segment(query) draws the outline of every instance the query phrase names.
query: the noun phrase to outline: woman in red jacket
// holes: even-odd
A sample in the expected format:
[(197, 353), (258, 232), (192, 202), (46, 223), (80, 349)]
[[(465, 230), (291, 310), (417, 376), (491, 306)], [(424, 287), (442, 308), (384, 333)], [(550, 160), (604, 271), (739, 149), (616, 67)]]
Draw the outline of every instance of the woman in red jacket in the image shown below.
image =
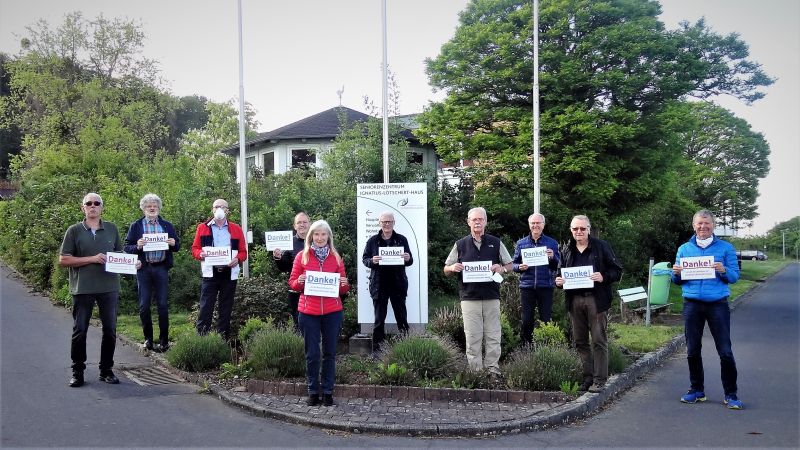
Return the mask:
[[(343, 308), (341, 296), (348, 292), (349, 286), (342, 259), (334, 247), (332, 231), (328, 223), (323, 220), (317, 220), (310, 226), (303, 251), (296, 256), (288, 283), (291, 289), (302, 293), (298, 305), (298, 323), (304, 337), (306, 358), (306, 370), (308, 390), (308, 406), (317, 406), (320, 402), (321, 393), (323, 406), (333, 406), (336, 346), (343, 319)], [(320, 388), (320, 337), (322, 342), (322, 385)], [(322, 274), (322, 272), (336, 274), (331, 276)], [(336, 283), (338, 290), (330, 285)]]

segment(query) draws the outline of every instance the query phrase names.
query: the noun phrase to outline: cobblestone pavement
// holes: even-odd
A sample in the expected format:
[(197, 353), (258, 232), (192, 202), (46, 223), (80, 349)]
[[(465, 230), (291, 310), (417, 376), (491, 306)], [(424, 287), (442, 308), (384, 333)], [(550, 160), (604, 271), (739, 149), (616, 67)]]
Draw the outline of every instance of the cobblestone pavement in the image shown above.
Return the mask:
[[(256, 415), (304, 425), (349, 432), (420, 436), (483, 436), (526, 431), (558, 426), (592, 414), (621, 393), (635, 384), (637, 380), (672, 354), (684, 344), (683, 336), (679, 336), (661, 349), (644, 355), (623, 373), (610, 377), (604, 390), (596, 394), (586, 393), (570, 401), (516, 403), (406, 400), (396, 399), (335, 398), (333, 407), (310, 407), (305, 404), (306, 396), (251, 393), (243, 386), (232, 388), (212, 384), (208, 386), (210, 392), (231, 405), (242, 408)], [(195, 381), (192, 374), (181, 373), (186, 379)]]

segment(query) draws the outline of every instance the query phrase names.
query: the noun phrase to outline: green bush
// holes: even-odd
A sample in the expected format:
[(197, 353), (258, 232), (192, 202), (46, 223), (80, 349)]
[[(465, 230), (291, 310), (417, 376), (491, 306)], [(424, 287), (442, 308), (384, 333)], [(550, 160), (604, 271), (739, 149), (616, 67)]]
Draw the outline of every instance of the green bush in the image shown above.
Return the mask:
[(619, 344), (615, 340), (609, 339), (608, 344), (608, 355), (609, 373), (621, 373), (627, 368), (630, 363), (629, 359), (623, 352)]
[(231, 361), (231, 349), (225, 341), (219, 334), (213, 333), (201, 336), (190, 332), (178, 336), (175, 343), (166, 354), (167, 359), (171, 365), (180, 369), (192, 372), (199, 372), (206, 371), (218, 368), (223, 364)]
[(465, 351), (466, 347), (466, 340), (464, 331), (462, 311), (457, 304), (452, 306), (445, 306), (435, 311), (428, 324), (428, 330), (433, 334), (448, 339), (459, 347), (461, 351)]
[(267, 379), (273, 378), (302, 376), (305, 372), (305, 355), (303, 338), (289, 327), (277, 327), (271, 328), (267, 327), (254, 335), (248, 343), (248, 364), (253, 370), (255, 376)]
[(564, 346), (552, 346), (542, 345), (534, 347), (525, 346), (510, 356), (509, 361), (505, 366), (503, 371), (509, 388), (527, 390), (560, 390), (563, 382), (579, 382), (581, 377), (582, 369), (578, 354)]
[(504, 360), (517, 349), (521, 340), (519, 335), (511, 325), (505, 313), (501, 313), (501, 361)]
[(475, 371), (467, 369), (459, 372), (454, 376), (451, 382), (451, 386), (456, 389), (489, 389), (492, 385), (490, 372), (487, 370)]
[(414, 376), (412, 371), (400, 364), (396, 363), (388, 363), (384, 364), (380, 364), (376, 367), (372, 368), (369, 373), (369, 382), (373, 384), (384, 385), (409, 385), (414, 383)]
[(547, 322), (534, 328), (533, 333), (533, 339), (534, 345), (548, 345), (552, 346), (559, 345), (568, 345), (567, 339), (563, 331), (559, 325), (553, 322)]
[(401, 366), (410, 370), (416, 378), (421, 378), (425, 380), (432, 380), (452, 377), (459, 370), (463, 359), (462, 355), (456, 347), (444, 338), (432, 335), (407, 334), (390, 343), (382, 358), (386, 366), (396, 363)]
[(360, 384), (367, 383), (370, 376), (380, 363), (372, 359), (366, 358), (359, 355), (347, 354), (337, 354), (335, 380), (337, 384)]
[(504, 281), (500, 285), (500, 304), (501, 312), (506, 318), (513, 331), (514, 329), (517, 333), (521, 332), (521, 303), (519, 291), (519, 275), (515, 273), (511, 273), (505, 277)]
[(249, 318), (245, 323), (238, 331), (238, 339), (241, 344), (246, 347), (251, 339), (254, 337), (256, 333), (269, 328), (273, 328), (274, 326), (272, 318), (268, 318), (266, 322), (258, 318)]
[(276, 326), (291, 323), (291, 317), (288, 310), (287, 299), (288, 286), (287, 282), (288, 276), (281, 273), (277, 278), (261, 276), (240, 279), (237, 284), (231, 320), (231, 330), (237, 333), (249, 318), (260, 318), (265, 321), (270, 316), (274, 321)]

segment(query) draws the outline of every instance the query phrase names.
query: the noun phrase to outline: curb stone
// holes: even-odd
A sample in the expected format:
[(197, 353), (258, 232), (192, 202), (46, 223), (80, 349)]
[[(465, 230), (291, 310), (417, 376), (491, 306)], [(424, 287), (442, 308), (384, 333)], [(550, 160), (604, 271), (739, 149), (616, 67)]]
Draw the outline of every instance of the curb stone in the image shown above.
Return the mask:
[[(167, 370), (195, 384), (206, 385), (211, 394), (232, 406), (240, 408), (256, 416), (280, 420), (296, 424), (359, 434), (368, 433), (387, 435), (403, 435), (425, 437), (473, 437), (533, 431), (560, 426), (594, 414), (602, 407), (635, 385), (637, 381), (676, 352), (685, 345), (685, 336), (679, 335), (657, 350), (643, 355), (622, 373), (611, 376), (602, 392), (596, 394), (586, 393), (576, 399), (524, 418), (496, 422), (475, 424), (431, 423), (402, 424), (398, 423), (377, 423), (361, 422), (343, 419), (331, 419), (270, 408), (260, 404), (252, 399), (254, 394), (246, 392), (233, 392), (222, 386), (212, 383), (200, 375), (182, 371), (170, 366), (163, 355), (150, 352), (150, 357)], [(731, 303), (732, 310), (743, 302), (748, 301), (764, 283), (759, 283)], [(122, 336), (118, 336), (126, 343), (137, 346)]]

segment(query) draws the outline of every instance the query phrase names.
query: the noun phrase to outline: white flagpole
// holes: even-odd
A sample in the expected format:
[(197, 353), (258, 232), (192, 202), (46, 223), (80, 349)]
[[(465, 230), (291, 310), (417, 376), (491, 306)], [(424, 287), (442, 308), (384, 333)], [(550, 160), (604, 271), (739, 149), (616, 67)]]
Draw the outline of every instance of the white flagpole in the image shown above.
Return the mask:
[(538, 10), (538, 0), (533, 0), (533, 6), (532, 10), (533, 18), (533, 109), (533, 119), (532, 124), (533, 130), (533, 156), (534, 178), (534, 213), (540, 213), (540, 139), (539, 134), (540, 130), (539, 115), (539, 76), (538, 69), (539, 65), (538, 60), (539, 53)]
[(389, 183), (389, 152), (388, 117), (388, 66), (387, 33), (387, 9), (386, 0), (382, 0), (382, 91), (383, 135), (382, 141), (383, 153), (383, 175), (384, 183)]
[[(243, 72), (243, 55), (242, 10), (241, 0), (237, 0), (238, 12), (238, 33), (239, 55), (239, 162), (240, 186), (241, 208), (241, 223), (242, 229), (246, 235), (245, 239), (247, 242), (250, 235), (248, 226), (247, 203), (247, 178), (248, 176), (246, 164), (245, 129), (244, 95)], [(242, 266), (242, 274), (244, 278), (249, 278), (249, 265), (246, 259)]]

